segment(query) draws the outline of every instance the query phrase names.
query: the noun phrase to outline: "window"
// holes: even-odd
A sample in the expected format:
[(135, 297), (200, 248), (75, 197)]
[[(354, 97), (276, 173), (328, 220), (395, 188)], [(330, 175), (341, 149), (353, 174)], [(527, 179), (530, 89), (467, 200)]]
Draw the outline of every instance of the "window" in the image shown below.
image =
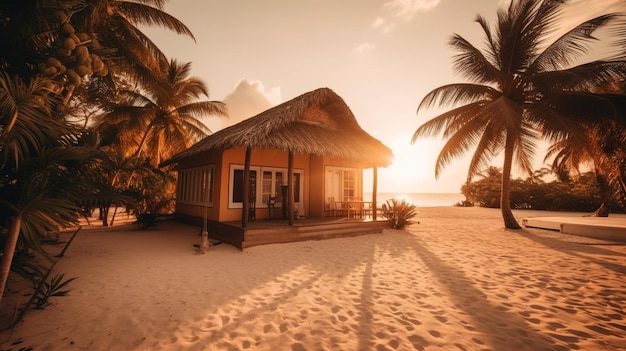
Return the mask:
[(270, 197), (276, 197), (278, 202), (281, 196), (281, 185), (283, 185), (283, 170), (264, 170), (263, 173), (262, 185), (261, 200), (261, 204), (267, 204)]
[(190, 204), (206, 205), (213, 206), (214, 179), (214, 165), (201, 167), (182, 170), (179, 172), (177, 193), (178, 197), (177, 201), (181, 203)]
[[(276, 207), (282, 207), (282, 188), (287, 182), (287, 169), (283, 168), (265, 167), (251, 166), (250, 189), (251, 198), (256, 202), (256, 208), (267, 207), (270, 197), (276, 197)], [(231, 165), (229, 188), (229, 208), (242, 208), (243, 204), (243, 189), (244, 165)], [(294, 173), (294, 202), (298, 203), (302, 201), (303, 187), (302, 181), (303, 171), (297, 169)]]
[(348, 201), (353, 200), (356, 193), (356, 172), (351, 170), (345, 170), (341, 173), (343, 173), (343, 200)]
[(326, 167), (325, 180), (325, 193), (326, 197), (325, 201), (328, 202), (328, 198), (332, 197), (339, 202), (344, 202), (354, 200), (354, 197), (357, 196), (357, 168), (352, 168)]

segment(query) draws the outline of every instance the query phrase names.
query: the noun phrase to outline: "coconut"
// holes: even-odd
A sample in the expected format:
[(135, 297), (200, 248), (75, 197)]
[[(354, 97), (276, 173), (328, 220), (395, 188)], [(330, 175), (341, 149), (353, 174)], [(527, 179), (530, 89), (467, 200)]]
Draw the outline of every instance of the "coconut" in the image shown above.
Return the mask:
[(51, 77), (57, 74), (58, 72), (57, 68), (53, 66), (49, 66), (45, 68), (43, 72), (44, 74), (45, 75)]
[(62, 11), (56, 11), (54, 14), (55, 19), (60, 23), (62, 24), (66, 22), (68, 18), (68, 16)]
[(97, 72), (98, 75), (103, 76), (103, 77), (108, 75), (109, 74), (109, 70), (107, 66), (105, 65), (103, 65), (102, 69)]
[(82, 81), (80, 76), (73, 70), (72, 69), (68, 69), (66, 73), (71, 84), (76, 85), (74, 86), (80, 85), (81, 81)]
[(74, 50), (76, 47), (76, 43), (73, 39), (68, 37), (68, 38), (65, 39), (63, 44), (63, 48), (70, 51)]
[(47, 63), (49, 66), (53, 66), (58, 68), (63, 65), (62, 64), (61, 61), (54, 57), (48, 57), (47, 59)]
[(73, 26), (69, 23), (66, 23), (62, 25), (61, 29), (64, 34), (68, 34), (68, 35), (75, 32), (75, 30)]
[(85, 65), (78, 65), (80, 66), (76, 67), (76, 71), (78, 74), (78, 75), (82, 77), (90, 75), (93, 73), (90, 67), (89, 67)]
[(77, 46), (74, 52), (77, 57), (79, 61), (86, 61), (89, 56), (89, 51), (87, 47), (85, 46), (79, 45), (81, 46)]
[(88, 34), (83, 32), (84, 33), (76, 33), (76, 34), (79, 39), (81, 43), (84, 42), (91, 40), (91, 38)]

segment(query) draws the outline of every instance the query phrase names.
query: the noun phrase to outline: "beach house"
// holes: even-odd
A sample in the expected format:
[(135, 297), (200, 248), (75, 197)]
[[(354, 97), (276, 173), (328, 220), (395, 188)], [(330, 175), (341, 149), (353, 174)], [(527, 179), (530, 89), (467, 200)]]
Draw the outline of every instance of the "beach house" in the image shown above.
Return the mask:
[[(209, 223), (210, 236), (242, 248), (264, 243), (302, 240), (305, 236), (296, 234), (296, 220), (350, 215), (348, 205), (363, 200), (363, 169), (373, 169), (374, 179), (373, 189), (369, 189), (376, 197), (377, 167), (390, 165), (393, 159), (392, 151), (361, 128), (352, 112), (341, 97), (328, 88), (320, 88), (299, 96), (234, 125), (210, 135), (183, 152), (164, 162), (162, 166), (174, 164), (178, 172), (176, 219), (195, 224)], [(253, 241), (251, 233), (263, 224), (267, 227), (272, 222), (272, 234), (260, 235)], [(277, 220), (284, 220), (283, 233), (278, 235)], [(365, 214), (376, 220), (376, 208)], [(363, 213), (354, 212), (354, 217), (362, 217)], [(310, 239), (316, 235), (309, 233)]]

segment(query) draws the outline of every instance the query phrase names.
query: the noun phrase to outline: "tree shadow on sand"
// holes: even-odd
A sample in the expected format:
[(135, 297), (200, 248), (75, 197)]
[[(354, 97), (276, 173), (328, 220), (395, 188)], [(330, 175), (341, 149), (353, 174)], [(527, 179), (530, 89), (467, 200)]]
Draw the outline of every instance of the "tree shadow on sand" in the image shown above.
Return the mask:
[[(591, 243), (585, 242), (584, 237), (577, 241), (571, 241), (576, 237), (558, 233), (558, 236), (566, 236), (561, 239), (557, 238), (555, 235), (549, 236), (539, 234), (533, 230), (524, 229), (520, 231), (520, 234), (529, 239), (550, 249), (588, 261), (621, 274), (626, 274), (626, 267), (621, 262), (624, 262), (625, 254), (605, 248), (610, 245), (619, 246), (624, 246), (626, 244), (622, 242), (611, 243), (606, 241), (591, 241)], [(615, 263), (598, 257), (599, 256), (609, 257), (614, 256), (618, 258), (620, 263)], [(593, 243), (597, 242), (597, 246)]]
[(464, 326), (470, 331), (478, 331), (487, 337), (488, 349), (499, 350), (562, 350), (579, 349), (576, 345), (578, 338), (574, 337), (564, 340), (566, 345), (558, 344), (552, 339), (537, 331), (533, 325), (516, 313), (510, 312), (508, 307), (494, 302), (482, 291), (474, 286), (475, 282), (468, 278), (463, 271), (446, 262), (427, 249), (423, 242), (416, 238), (412, 248), (435, 276), (439, 279), (440, 283), (449, 295), (456, 308), (464, 311), (473, 321), (473, 326)]

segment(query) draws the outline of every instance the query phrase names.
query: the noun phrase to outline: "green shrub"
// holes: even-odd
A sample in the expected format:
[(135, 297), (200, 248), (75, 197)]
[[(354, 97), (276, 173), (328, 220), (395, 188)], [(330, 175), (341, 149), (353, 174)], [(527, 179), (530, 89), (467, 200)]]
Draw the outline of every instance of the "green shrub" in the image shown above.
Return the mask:
[(400, 229), (407, 225), (412, 223), (411, 219), (416, 216), (416, 205), (407, 203), (405, 200), (390, 199), (385, 202), (387, 203), (382, 205), (382, 216), (389, 220), (390, 226), (394, 229)]

